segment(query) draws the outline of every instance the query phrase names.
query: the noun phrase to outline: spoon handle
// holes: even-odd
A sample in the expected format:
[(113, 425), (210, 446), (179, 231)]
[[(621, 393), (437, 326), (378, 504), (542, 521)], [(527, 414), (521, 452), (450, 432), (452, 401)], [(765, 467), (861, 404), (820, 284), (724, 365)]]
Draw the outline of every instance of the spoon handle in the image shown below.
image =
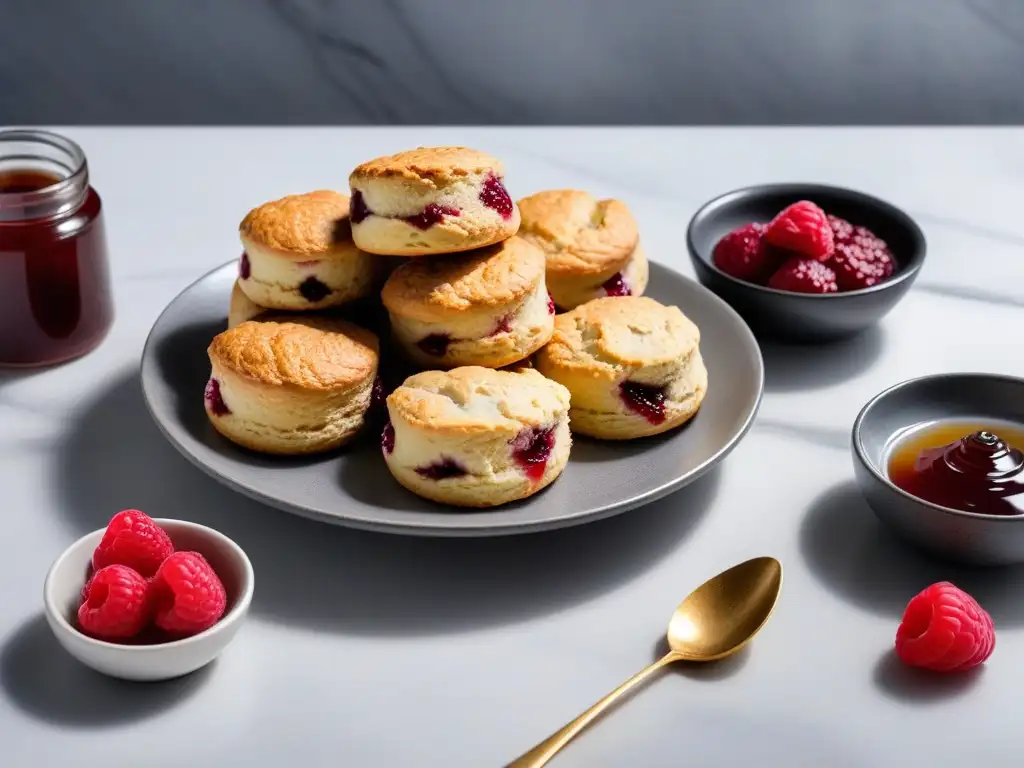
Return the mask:
[(509, 764), (505, 768), (541, 768), (571, 740), (621, 697), (645, 681), (654, 673), (669, 664), (680, 659), (679, 655), (670, 651), (665, 656), (639, 672), (610, 693), (561, 729)]

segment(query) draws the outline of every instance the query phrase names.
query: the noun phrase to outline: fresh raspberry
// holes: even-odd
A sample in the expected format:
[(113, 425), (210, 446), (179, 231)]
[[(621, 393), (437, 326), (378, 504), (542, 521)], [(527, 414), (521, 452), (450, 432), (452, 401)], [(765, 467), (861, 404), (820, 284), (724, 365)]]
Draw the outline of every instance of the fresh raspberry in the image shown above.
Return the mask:
[(995, 629), (990, 615), (969, 595), (948, 582), (940, 582), (927, 587), (909, 602), (896, 635), (895, 650), (898, 657), (908, 665), (941, 672), (964, 671), (982, 663), (990, 657), (995, 645)]
[(847, 220), (828, 214), (827, 219), (833, 232), (834, 242), (836, 245), (847, 242), (852, 238), (854, 230), (853, 225)]
[(835, 272), (827, 266), (819, 261), (813, 259), (794, 257), (785, 262), (771, 277), (767, 284), (771, 288), (793, 292), (819, 294), (835, 293), (838, 289)]
[(832, 255), (834, 248), (834, 237), (832, 228), (824, 211), (812, 202), (800, 201), (789, 206), (779, 213), (768, 225), (764, 233), (764, 240), (774, 246), (823, 262)]
[(225, 588), (213, 569), (201, 554), (194, 552), (179, 552), (172, 554), (163, 562), (151, 583), (151, 595), (153, 602), (154, 622), (159, 628), (176, 635), (183, 636), (197, 634), (214, 625), (224, 614), (227, 601)]
[(129, 509), (118, 513), (112, 518), (99, 544), (93, 553), (92, 562), (94, 569), (98, 570), (109, 565), (116, 564), (128, 566), (147, 578), (154, 575), (162, 562), (175, 550), (167, 533), (162, 529), (146, 514), (138, 510)]
[(131, 638), (141, 631), (149, 619), (151, 606), (148, 584), (145, 578), (127, 565), (115, 564), (98, 569), (81, 591), (81, 602), (77, 614), (79, 626), (84, 633), (100, 639), (111, 640)]
[(762, 237), (766, 226), (759, 223), (751, 223), (730, 232), (719, 240), (713, 251), (713, 263), (720, 269), (727, 274), (738, 279), (756, 283), (764, 283), (781, 261), (773, 251), (765, 246)]
[(825, 264), (835, 272), (839, 291), (848, 291), (869, 287), (883, 281), (892, 275), (895, 270), (894, 260), (888, 251), (875, 248), (865, 248), (853, 241), (836, 245), (834, 254)]

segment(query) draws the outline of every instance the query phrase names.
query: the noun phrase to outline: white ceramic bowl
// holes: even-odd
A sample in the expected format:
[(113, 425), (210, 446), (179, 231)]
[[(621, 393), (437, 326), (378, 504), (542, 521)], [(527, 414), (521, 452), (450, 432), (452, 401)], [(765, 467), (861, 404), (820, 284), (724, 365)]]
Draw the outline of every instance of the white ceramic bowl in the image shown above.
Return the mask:
[(214, 660), (236, 635), (248, 612), (254, 588), (254, 572), (248, 557), (234, 541), (210, 528), (182, 520), (156, 519), (157, 523), (167, 532), (177, 550), (198, 552), (206, 558), (224, 584), (227, 595), (227, 609), (221, 620), (208, 630), (188, 638), (152, 645), (127, 645), (98, 640), (85, 635), (75, 627), (81, 591), (90, 567), (92, 554), (102, 537), (105, 529), (94, 531), (75, 542), (51, 566), (44, 583), (44, 605), (47, 622), (61, 645), (75, 658), (99, 672), (125, 680), (150, 681), (170, 679), (191, 673)]

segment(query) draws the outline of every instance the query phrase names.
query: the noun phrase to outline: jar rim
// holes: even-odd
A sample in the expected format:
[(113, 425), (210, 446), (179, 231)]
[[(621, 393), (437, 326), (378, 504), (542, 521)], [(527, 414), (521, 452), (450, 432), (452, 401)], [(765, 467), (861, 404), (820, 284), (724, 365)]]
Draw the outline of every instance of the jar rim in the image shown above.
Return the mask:
[[(68, 162), (59, 164), (68, 170), (68, 175), (52, 184), (35, 190), (14, 192), (5, 192), (0, 188), (0, 219), (17, 218), (33, 218), (31, 212), (48, 216), (57, 216), (70, 212), (80, 205), (88, 184), (88, 170), (86, 156), (79, 144), (65, 136), (48, 130), (16, 128), (0, 130), (0, 162), (5, 158), (4, 145), (8, 143), (20, 142), (24, 144), (46, 145), (64, 154)], [(24, 156), (28, 159), (40, 158)]]

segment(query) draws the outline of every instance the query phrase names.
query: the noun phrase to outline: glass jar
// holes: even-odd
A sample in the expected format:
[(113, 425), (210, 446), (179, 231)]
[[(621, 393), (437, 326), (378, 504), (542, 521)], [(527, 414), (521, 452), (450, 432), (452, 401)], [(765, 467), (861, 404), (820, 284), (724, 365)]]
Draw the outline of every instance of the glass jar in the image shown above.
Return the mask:
[(64, 362), (90, 352), (106, 337), (112, 323), (113, 313), (106, 242), (99, 194), (90, 186), (85, 155), (75, 142), (56, 134), (39, 130), (0, 130), (0, 366), (30, 367)]

